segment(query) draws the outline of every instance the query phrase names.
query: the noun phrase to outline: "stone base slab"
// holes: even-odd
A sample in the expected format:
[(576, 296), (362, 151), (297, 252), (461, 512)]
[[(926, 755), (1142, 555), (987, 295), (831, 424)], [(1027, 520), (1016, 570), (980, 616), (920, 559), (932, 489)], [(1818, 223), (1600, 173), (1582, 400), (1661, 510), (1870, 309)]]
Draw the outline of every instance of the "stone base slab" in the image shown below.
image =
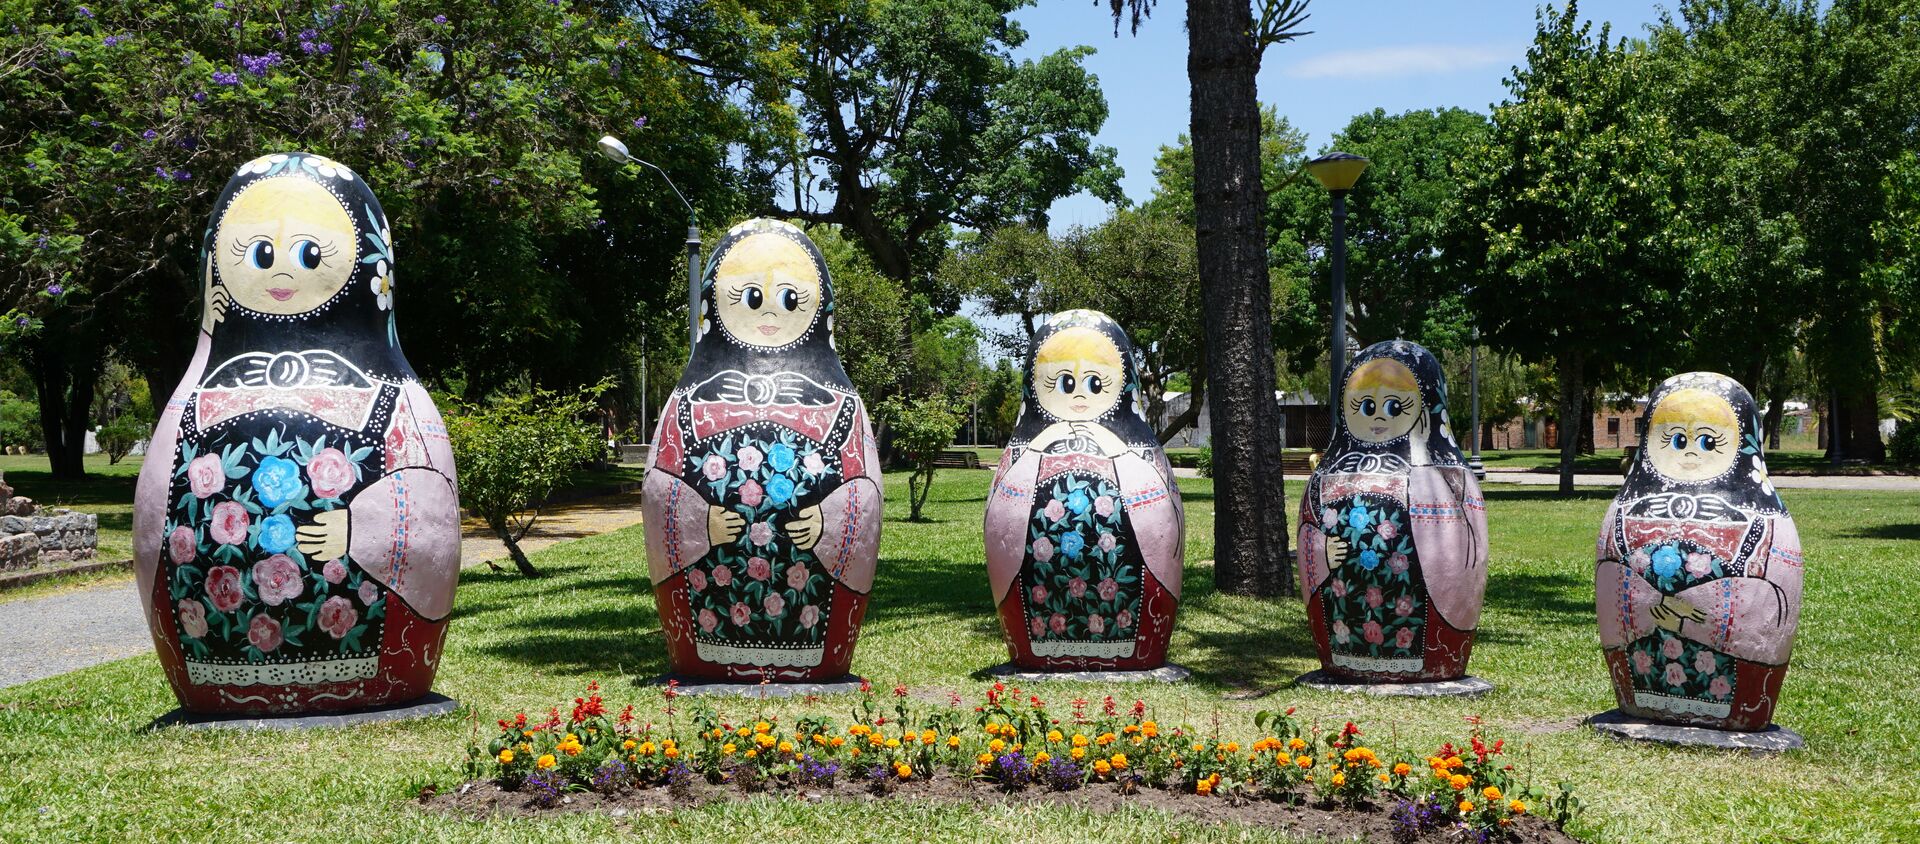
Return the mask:
[(350, 726), (362, 724), (415, 719), (447, 714), (459, 709), (458, 701), (436, 692), (410, 701), (348, 712), (277, 716), (269, 715), (218, 715), (193, 713), (177, 708), (149, 724), (149, 729), (172, 727), (194, 730), (217, 729), (272, 730), (294, 730)]
[(753, 683), (717, 681), (672, 674), (664, 674), (650, 680), (641, 681), (642, 685), (664, 686), (673, 681), (677, 681), (676, 692), (683, 695), (737, 697), (763, 699), (858, 692), (864, 679), (850, 674), (839, 680), (820, 682), (757, 682)]
[(1631, 716), (1615, 709), (1587, 718), (1586, 724), (1602, 734), (1625, 740), (1688, 747), (1701, 747), (1757, 753), (1778, 753), (1806, 748), (1805, 738), (1793, 730), (1772, 723), (1764, 730), (1750, 732), (1663, 723)]
[(1118, 683), (1151, 681), (1166, 682), (1180, 682), (1191, 678), (1190, 669), (1171, 662), (1154, 669), (1124, 670), (1044, 671), (1023, 670), (1008, 662), (986, 669), (986, 674), (999, 679), (1010, 679), (1025, 683), (1055, 681), (1102, 683)]
[(1366, 694), (1378, 696), (1415, 697), (1476, 697), (1492, 691), (1495, 687), (1491, 682), (1469, 675), (1452, 680), (1403, 683), (1365, 683), (1337, 676), (1317, 668), (1295, 679), (1296, 685), (1318, 690), (1352, 694)]

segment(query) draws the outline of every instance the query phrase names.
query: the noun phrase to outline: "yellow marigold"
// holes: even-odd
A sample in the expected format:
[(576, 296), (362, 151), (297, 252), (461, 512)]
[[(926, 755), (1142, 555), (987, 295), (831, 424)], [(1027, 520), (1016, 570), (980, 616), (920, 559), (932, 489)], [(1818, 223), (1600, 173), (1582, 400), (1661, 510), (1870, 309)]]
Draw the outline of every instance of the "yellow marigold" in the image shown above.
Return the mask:
[(1411, 772), (1411, 766), (1404, 762), (1399, 762), (1394, 766), (1393, 771), (1394, 775), (1405, 776)]
[(1482, 790), (1483, 796), (1490, 801), (1496, 801), (1500, 799), (1502, 795), (1500, 789), (1495, 786), (1489, 785)]
[(830, 747), (837, 748), (842, 747), (845, 743), (844, 737), (834, 736), (829, 743)]
[(1122, 733), (1130, 736), (1139, 731), (1140, 727), (1137, 725), (1130, 724), (1123, 727)]
[(849, 749), (849, 754), (853, 757), (858, 757), (861, 753), (861, 749), (856, 746)]
[(890, 749), (896, 749), (901, 746), (901, 742), (896, 739), (887, 739), (883, 745)]
[(920, 741), (925, 744), (932, 745), (937, 741), (938, 735), (935, 730), (929, 728), (923, 730), (920, 735)]
[(1118, 739), (1114, 733), (1108, 732), (1102, 734), (1096, 739), (1097, 743), (1103, 746), (1111, 744)]
[(1056, 729), (1057, 730), (1050, 730), (1046, 735), (1046, 740), (1049, 742), (1059, 742), (1063, 740), (1063, 736), (1062, 732)]
[(629, 738), (622, 743), (622, 750), (632, 751), (638, 746), (637, 742)]
[(662, 739), (662, 746), (665, 748), (677, 748), (677, 743), (675, 739), (671, 738)]
[(1236, 742), (1230, 741), (1221, 746), (1228, 753), (1239, 753), (1240, 745)]
[(885, 745), (890, 740), (878, 733), (874, 733), (867, 736), (868, 744), (875, 747), (880, 747)]
[(1210, 795), (1213, 789), (1213, 783), (1211, 779), (1202, 779), (1195, 783), (1196, 794), (1203, 796)]
[(976, 762), (981, 765), (985, 765), (989, 764), (993, 761), (993, 757), (991, 754), (982, 752), (976, 758)]
[(1300, 755), (1294, 761), (1295, 765), (1302, 769), (1308, 769), (1313, 766), (1314, 760), (1312, 756)]
[(849, 726), (847, 732), (852, 735), (863, 735), (872, 732), (871, 728), (861, 724), (854, 724)]
[(521, 753), (530, 753), (532, 749), (529, 743), (522, 742), (515, 747)]
[(1382, 783), (1386, 783), (1390, 782), (1390, 775), (1383, 773), (1376, 775), (1376, 779)]
[(958, 735), (953, 735), (948, 738), (947, 745), (950, 748), (958, 748), (962, 741), (961, 737)]
[(768, 733), (772, 727), (767, 721), (760, 721), (754, 725), (754, 731), (761, 734)]
[(1115, 753), (1109, 760), (1110, 764), (1116, 769), (1124, 770), (1128, 767), (1129, 763), (1128, 757), (1123, 753)]
[(1528, 807), (1522, 801), (1514, 800), (1509, 803), (1509, 809), (1512, 814), (1519, 815), (1524, 815), (1528, 811)]
[(1358, 748), (1350, 748), (1342, 754), (1343, 758), (1349, 762), (1353, 762), (1362, 758)]
[(1086, 747), (1089, 743), (1088, 738), (1081, 734), (1077, 733), (1072, 736), (1071, 742), (1074, 747)]
[(730, 755), (737, 751), (736, 745), (731, 742), (728, 742), (721, 747), (723, 754)]
[(681, 754), (677, 747), (666, 747), (663, 751), (663, 755), (667, 758), (675, 758)]
[(1015, 743), (1008, 748), (1013, 752), (1018, 753), (1022, 751), (1025, 745), (1019, 743)]
[(1149, 738), (1157, 737), (1159, 733), (1156, 722), (1148, 721), (1142, 724), (1142, 733)]
[(1471, 778), (1464, 775), (1456, 775), (1449, 777), (1449, 785), (1455, 790), (1463, 790), (1470, 786), (1471, 782)]
[(754, 758), (759, 754), (759, 750), (750, 748), (745, 752), (744, 757), (750, 759)]
[(815, 733), (812, 737), (812, 741), (817, 745), (825, 745), (828, 741), (827, 737), (822, 734)]
[(745, 737), (751, 734), (752, 730), (746, 726), (741, 726), (734, 731), (736, 736)]
[(1051, 755), (1043, 751), (1035, 754), (1033, 761), (1036, 765), (1045, 764), (1051, 760)]
[(1204, 743), (1198, 742), (1193, 742), (1190, 747), (1190, 751), (1197, 753), (1204, 752), (1205, 748)]
[(1463, 800), (1458, 805), (1459, 810), (1464, 814), (1471, 813), (1474, 809), (1474, 805), (1471, 801)]
[(570, 732), (565, 734), (562, 741), (571, 742), (577, 742), (579, 737), (575, 734)]
[(1338, 787), (1345, 785), (1346, 779), (1344, 773), (1340, 772), (1336, 772), (1332, 777), (1330, 782), (1333, 786)]
[(995, 738), (988, 743), (988, 748), (991, 753), (998, 754), (1002, 752), (1006, 747), (1006, 743), (1002, 739)]
[(536, 761), (536, 767), (542, 769), (549, 769), (554, 767), (556, 763), (555, 757), (551, 754), (543, 754)]
[(1078, 762), (1086, 757), (1086, 749), (1082, 747), (1073, 747), (1070, 752), (1071, 758)]
[(498, 762), (503, 765), (511, 764), (514, 758), (514, 752), (510, 749), (502, 749), (496, 757)]
[(756, 744), (763, 748), (774, 746), (777, 742), (776, 738), (769, 734), (759, 734), (754, 737)]
[(1297, 751), (1307, 747), (1307, 742), (1298, 737), (1293, 737), (1287, 743), (1287, 747), (1292, 750)]
[(1459, 756), (1451, 756), (1446, 759), (1446, 764), (1449, 769), (1465, 765)]
[(780, 741), (776, 749), (783, 754), (793, 752), (794, 747), (791, 742), (785, 741)]
[(649, 756), (653, 755), (656, 750), (655, 745), (651, 742), (644, 742), (638, 747), (639, 755)]
[(913, 772), (911, 766), (903, 762), (896, 764), (895, 769), (896, 775), (901, 779), (907, 779), (911, 778)]
[(1093, 768), (1097, 774), (1104, 775), (1111, 773), (1112, 768), (1108, 762), (1104, 760), (1095, 760)]

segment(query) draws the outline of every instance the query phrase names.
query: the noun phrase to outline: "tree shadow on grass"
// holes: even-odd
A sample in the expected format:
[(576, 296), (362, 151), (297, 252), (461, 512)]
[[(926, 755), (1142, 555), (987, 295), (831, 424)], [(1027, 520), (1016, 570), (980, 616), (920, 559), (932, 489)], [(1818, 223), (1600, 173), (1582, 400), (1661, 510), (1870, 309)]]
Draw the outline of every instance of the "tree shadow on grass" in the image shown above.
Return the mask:
[[(453, 615), (457, 636), (463, 630), (480, 641), (479, 651), (520, 665), (566, 672), (603, 675), (617, 671), (653, 676), (665, 671), (666, 653), (659, 641), (659, 621), (645, 577), (601, 563), (556, 564), (535, 562), (542, 566), (543, 577), (529, 579), (512, 572), (500, 573), (470, 569), (462, 573), (463, 586), (482, 595), (481, 599), (461, 602)], [(591, 568), (593, 573), (583, 577), (579, 574)]]
[(1843, 538), (1883, 540), (1920, 540), (1920, 524), (1883, 524), (1851, 530), (1839, 535)]
[(1557, 502), (1588, 501), (1610, 501), (1617, 495), (1615, 490), (1588, 488), (1578, 488), (1570, 495), (1561, 495), (1556, 488), (1548, 487), (1514, 487), (1510, 485), (1482, 487), (1484, 497), (1490, 503), (1504, 501), (1534, 501)]
[(902, 622), (920, 623), (942, 620), (971, 621), (984, 618), (985, 628), (997, 637), (998, 628), (984, 567), (964, 566), (948, 560), (913, 558), (884, 558), (879, 563), (866, 616), (866, 624)]
[[(1209, 568), (1188, 571), (1169, 659), (1190, 669), (1195, 680), (1245, 692), (1235, 697), (1259, 697), (1286, 688), (1295, 676), (1317, 665), (1315, 645), (1307, 628), (1299, 597), (1281, 596), (1253, 599), (1222, 596), (1214, 589)], [(1230, 604), (1253, 602), (1258, 606), (1252, 611)]]

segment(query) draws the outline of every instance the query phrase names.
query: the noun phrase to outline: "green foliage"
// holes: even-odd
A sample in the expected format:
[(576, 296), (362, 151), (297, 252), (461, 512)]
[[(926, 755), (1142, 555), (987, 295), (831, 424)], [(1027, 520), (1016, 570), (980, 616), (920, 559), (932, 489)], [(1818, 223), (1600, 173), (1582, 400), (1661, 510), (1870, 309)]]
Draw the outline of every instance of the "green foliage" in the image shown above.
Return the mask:
[(887, 427), (893, 448), (905, 458), (911, 470), (909, 477), (911, 520), (919, 522), (935, 476), (935, 462), (952, 443), (964, 417), (947, 397), (940, 395), (928, 395), (910, 401), (899, 398), (890, 399), (877, 407), (877, 414)]
[(1909, 465), (1920, 465), (1920, 421), (1909, 420), (1898, 423), (1889, 445), (1889, 457), (1892, 462)]
[(24, 398), (9, 390), (0, 390), (0, 448), (10, 448), (16, 446), (24, 446), (31, 450), (40, 450), (44, 445), (40, 425), (40, 409), (38, 403), (29, 398)]
[(538, 390), (498, 398), (487, 404), (454, 404), (448, 408), (447, 423), (459, 477), (461, 505), (485, 521), (507, 546), (524, 575), (537, 574), (516, 545), (538, 518), (539, 507), (566, 479), (572, 470), (599, 455), (604, 445), (598, 427), (587, 420), (606, 384), (577, 394)]
[(152, 431), (152, 423), (130, 413), (119, 416), (96, 430), (96, 439), (100, 447), (108, 457), (109, 465), (116, 464), (127, 455), (135, 444), (147, 438)]
[(871, 404), (895, 393), (905, 370), (901, 349), (908, 339), (908, 300), (900, 284), (877, 271), (865, 253), (845, 238), (839, 226), (819, 225), (811, 227), (808, 233), (824, 255), (834, 287), (834, 341), (843, 365), (862, 398)]
[(1213, 451), (1210, 445), (1198, 447), (1195, 463), (1196, 470), (1200, 477), (1207, 478), (1213, 478)]

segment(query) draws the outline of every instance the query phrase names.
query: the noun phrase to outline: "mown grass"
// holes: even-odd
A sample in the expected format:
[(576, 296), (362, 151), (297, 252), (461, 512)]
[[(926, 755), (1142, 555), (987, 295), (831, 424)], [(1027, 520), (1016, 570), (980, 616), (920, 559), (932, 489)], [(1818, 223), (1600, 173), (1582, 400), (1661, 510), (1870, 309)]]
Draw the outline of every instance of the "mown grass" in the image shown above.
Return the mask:
[[(1298, 600), (1225, 597), (1210, 587), (1212, 504), (1208, 481), (1183, 481), (1190, 517), (1187, 588), (1172, 656), (1195, 671), (1188, 684), (1121, 688), (1048, 683), (1039, 692), (1053, 700), (1114, 694), (1143, 696), (1161, 718), (1251, 733), (1253, 712), (1293, 705), (1325, 727), (1356, 719), (1375, 746), (1422, 748), (1464, 735), (1464, 717), (1479, 714), (1537, 779), (1572, 782), (1589, 808), (1574, 832), (1594, 842), (1801, 841), (1891, 842), (1920, 840), (1913, 714), (1920, 711), (1920, 629), (1909, 611), (1920, 517), (1909, 494), (1789, 490), (1810, 560), (1803, 628), (1777, 719), (1808, 737), (1807, 751), (1765, 758), (1617, 743), (1578, 726), (1578, 719), (1613, 706), (1592, 625), (1591, 548), (1608, 495), (1597, 491), (1559, 500), (1546, 490), (1492, 486), (1493, 574), (1473, 671), (1499, 687), (1481, 700), (1361, 700), (1291, 687), (1291, 679), (1314, 666)], [(756, 800), (652, 816), (466, 820), (423, 811), (406, 800), (421, 782), (457, 783), (465, 743), (500, 715), (562, 703), (597, 678), (614, 702), (660, 703), (647, 681), (665, 669), (652, 599), (644, 584), (643, 535), (638, 527), (554, 547), (533, 556), (551, 576), (536, 581), (467, 570), (437, 687), (472, 707), (455, 718), (287, 734), (145, 729), (174, 704), (152, 657), (134, 658), (0, 692), (0, 840), (472, 840), (569, 841), (619, 837), (659, 840), (924, 840), (1067, 841), (1274, 840), (1272, 830), (1208, 826), (1145, 809), (1110, 816), (1052, 807)], [(904, 476), (891, 476), (882, 564), (854, 668), (883, 688), (897, 683), (976, 694), (985, 668), (1004, 660), (981, 561), (980, 518), (989, 472), (941, 471), (925, 523), (904, 523)], [(844, 717), (847, 697), (812, 704)]]

